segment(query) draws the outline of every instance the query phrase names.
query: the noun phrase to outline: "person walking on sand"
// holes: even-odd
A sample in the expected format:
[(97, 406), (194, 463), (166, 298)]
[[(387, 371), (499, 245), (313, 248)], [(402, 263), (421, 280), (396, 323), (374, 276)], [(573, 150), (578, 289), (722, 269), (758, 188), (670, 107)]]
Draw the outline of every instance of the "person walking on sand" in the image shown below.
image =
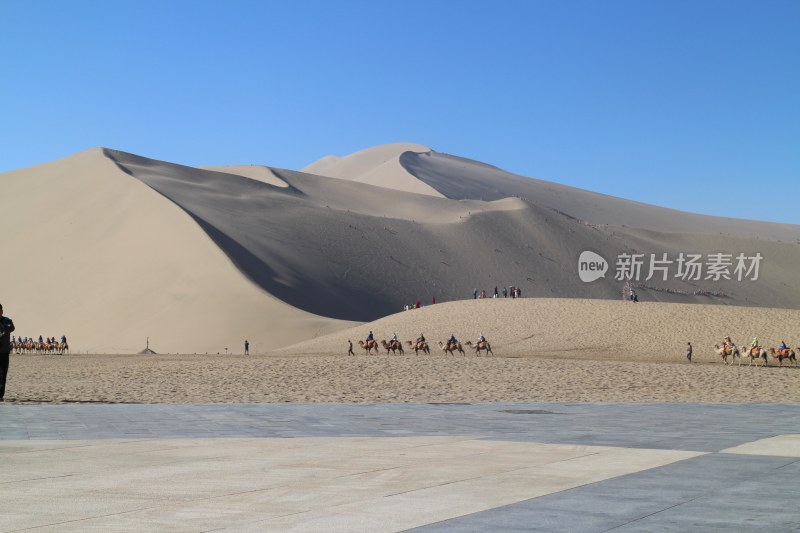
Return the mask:
[(478, 298), (478, 289), (476, 288), (474, 288), (473, 294), (473, 298), (476, 299)]
[(244, 355), (249, 355), (249, 341), (246, 339), (245, 338), (244, 345)]
[(11, 346), (10, 341), (10, 334), (15, 331), (15, 327), (11, 318), (3, 316), (3, 308), (0, 303), (0, 402), (4, 401), (6, 380), (9, 367)]
[(498, 288), (496, 285), (494, 289), (494, 294), (493, 298), (497, 299), (499, 296)]
[(687, 350), (686, 357), (689, 363), (691, 363), (692, 358), (692, 354), (693, 350), (691, 342), (688, 342), (687, 345)]
[(351, 340), (349, 338), (348, 341), (349, 345), (348, 354), (346, 355), (351, 355), (355, 356), (355, 354), (353, 350), (353, 345)]

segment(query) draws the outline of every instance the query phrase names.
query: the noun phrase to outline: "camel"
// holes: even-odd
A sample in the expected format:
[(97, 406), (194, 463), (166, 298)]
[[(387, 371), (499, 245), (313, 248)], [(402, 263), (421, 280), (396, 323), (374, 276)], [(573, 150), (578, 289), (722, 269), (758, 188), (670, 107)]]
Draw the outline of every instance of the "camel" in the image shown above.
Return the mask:
[(386, 349), (387, 355), (391, 349), (393, 354), (396, 354), (396, 351), (399, 350), (400, 354), (404, 356), (404, 350), (401, 342), (397, 340), (393, 340), (388, 342), (382, 339), (381, 344), (384, 349)]
[[(782, 366), (782, 360), (786, 359), (791, 362), (793, 362), (796, 367), (797, 361), (795, 351), (789, 348), (782, 350), (776, 350), (770, 347), (769, 352), (773, 357), (779, 361), (779, 365)], [(766, 355), (764, 355), (765, 359), (766, 361)]]
[(358, 341), (359, 346), (367, 352), (367, 354), (371, 354), (371, 350), (374, 349), (376, 352), (376, 356), (378, 353), (378, 346), (377, 342), (373, 339), (366, 342), (361, 340)]
[(738, 347), (734, 346), (723, 346), (721, 347), (715, 343), (714, 347), (717, 351), (718, 355), (720, 355), (726, 365), (728, 364), (728, 356), (731, 356), (731, 365), (737, 357), (741, 357), (741, 355)]
[(411, 341), (406, 341), (406, 344), (414, 349), (417, 356), (419, 351), (422, 351), (427, 354), (430, 354), (430, 349), (428, 343), (424, 341), (413, 342)]
[(476, 351), (476, 355), (480, 355), (481, 350), (486, 350), (488, 356), (491, 352), (492, 356), (493, 354), (490, 343), (488, 341), (484, 341), (474, 344), (470, 341), (467, 341), (465, 344), (473, 347)]
[(445, 343), (441, 341), (438, 341), (438, 344), (444, 353), (454, 354), (455, 351), (459, 351), (462, 355), (466, 355), (460, 342), (454, 343), (452, 345), (449, 343)]
[[(750, 360), (749, 367), (755, 361), (757, 367), (759, 359), (763, 359), (763, 365), (767, 367), (768, 361), (767, 356), (767, 352), (763, 347), (757, 346), (745, 350), (743, 356), (747, 356)], [(741, 364), (741, 361), (738, 363)]]

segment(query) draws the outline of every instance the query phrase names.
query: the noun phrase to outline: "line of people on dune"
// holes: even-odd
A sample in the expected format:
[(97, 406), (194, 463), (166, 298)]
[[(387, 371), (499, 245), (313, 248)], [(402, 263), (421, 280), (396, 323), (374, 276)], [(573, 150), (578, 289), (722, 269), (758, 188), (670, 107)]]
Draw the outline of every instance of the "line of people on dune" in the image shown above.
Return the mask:
[(11, 345), (13, 353), (21, 353), (58, 351), (63, 352), (68, 350), (68, 344), (66, 336), (62, 335), (60, 341), (56, 341), (56, 336), (44, 338), (40, 335), (37, 341), (34, 337), (11, 336)]
[[(446, 343), (439, 342), (440, 347), (445, 351), (452, 352), (457, 351), (463, 354), (463, 349), (460, 343), (453, 333)], [(393, 351), (398, 350), (403, 353), (402, 343), (400, 342), (396, 333), (393, 334), (389, 341), (382, 341), (383, 347), (388, 351)], [(417, 351), (421, 350), (429, 354), (429, 346), (423, 332), (414, 342), (408, 340), (407, 343)], [(359, 341), (360, 346), (368, 352), (373, 348), (377, 351), (378, 347), (378, 343), (375, 339), (373, 332), (370, 330), (364, 341)], [(492, 353), (489, 343), (484, 335), (480, 333), (474, 346), (477, 352), (484, 348), (488, 353)], [(352, 341), (348, 340), (349, 346), (348, 355), (355, 355), (352, 349)], [(473, 346), (472, 342), (468, 341), (465, 344), (469, 346)]]
[[(511, 286), (510, 288), (506, 287), (503, 287), (502, 292), (502, 297), (505, 298), (511, 297), (512, 298), (521, 298), (521, 290), (519, 287)], [(478, 288), (474, 288), (473, 293), (473, 299), (484, 299), (488, 297), (485, 289), (482, 289), (479, 294)], [(495, 299), (500, 297), (500, 293), (497, 286), (495, 286), (493, 296)]]

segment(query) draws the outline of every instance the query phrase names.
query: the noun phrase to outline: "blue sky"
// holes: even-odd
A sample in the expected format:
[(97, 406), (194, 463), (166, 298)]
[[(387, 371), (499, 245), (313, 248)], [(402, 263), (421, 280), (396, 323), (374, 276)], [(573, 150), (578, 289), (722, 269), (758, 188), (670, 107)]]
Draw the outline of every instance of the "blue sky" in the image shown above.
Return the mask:
[(297, 169), (327, 154), (342, 155), (374, 145), (400, 141), (418, 142), (439, 151), (483, 161), (517, 173), (609, 194), (693, 212), (800, 223), (800, 3), (796, 1), (547, 2), (539, 1), (476, 2), (435, 0), (402, 2), (88, 1), (0, 0), (0, 171), (35, 165), (100, 145), (187, 165), (258, 164)]

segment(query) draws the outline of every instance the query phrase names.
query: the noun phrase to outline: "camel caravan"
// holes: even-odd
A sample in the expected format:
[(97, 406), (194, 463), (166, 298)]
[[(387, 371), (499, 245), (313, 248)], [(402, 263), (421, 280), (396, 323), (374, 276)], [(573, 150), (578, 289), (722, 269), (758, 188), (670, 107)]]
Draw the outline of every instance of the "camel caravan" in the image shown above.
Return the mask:
[(62, 336), (61, 341), (56, 341), (55, 337), (44, 339), (40, 336), (38, 341), (32, 338), (22, 337), (12, 337), (11, 344), (11, 353), (18, 354), (56, 354), (61, 355), (69, 353), (69, 346), (65, 336)]
[(787, 360), (787, 362), (797, 366), (796, 351), (800, 351), (800, 347), (795, 350), (788, 347), (785, 342), (782, 342), (779, 348), (770, 347), (768, 350), (760, 345), (758, 337), (754, 338), (749, 347), (744, 347), (741, 349), (735, 345), (730, 336), (724, 336), (722, 345), (714, 344), (714, 348), (725, 364), (733, 364), (738, 358), (738, 365), (741, 365), (742, 359), (747, 358), (749, 361), (748, 365), (765, 366), (769, 366), (769, 355), (778, 362), (779, 366), (782, 366), (783, 360)]
[[(489, 343), (481, 333), (476, 342), (467, 341), (462, 345), (453, 334), (448, 341), (440, 341), (436, 343), (443, 354), (448, 355), (462, 354), (467, 356), (464, 346), (473, 349), (476, 355), (480, 355), (483, 350), (487, 355), (494, 354)], [(364, 341), (359, 339), (358, 344), (366, 355), (371, 355), (374, 349), (375, 356), (380, 354), (380, 349), (385, 350), (388, 356), (390, 352), (394, 355), (405, 355), (403, 344), (395, 333), (390, 340), (381, 340), (380, 344), (375, 338), (371, 330)], [(415, 341), (407, 340), (405, 344), (409, 351), (414, 350), (415, 355), (423, 354), (430, 355), (431, 347), (422, 333)]]

